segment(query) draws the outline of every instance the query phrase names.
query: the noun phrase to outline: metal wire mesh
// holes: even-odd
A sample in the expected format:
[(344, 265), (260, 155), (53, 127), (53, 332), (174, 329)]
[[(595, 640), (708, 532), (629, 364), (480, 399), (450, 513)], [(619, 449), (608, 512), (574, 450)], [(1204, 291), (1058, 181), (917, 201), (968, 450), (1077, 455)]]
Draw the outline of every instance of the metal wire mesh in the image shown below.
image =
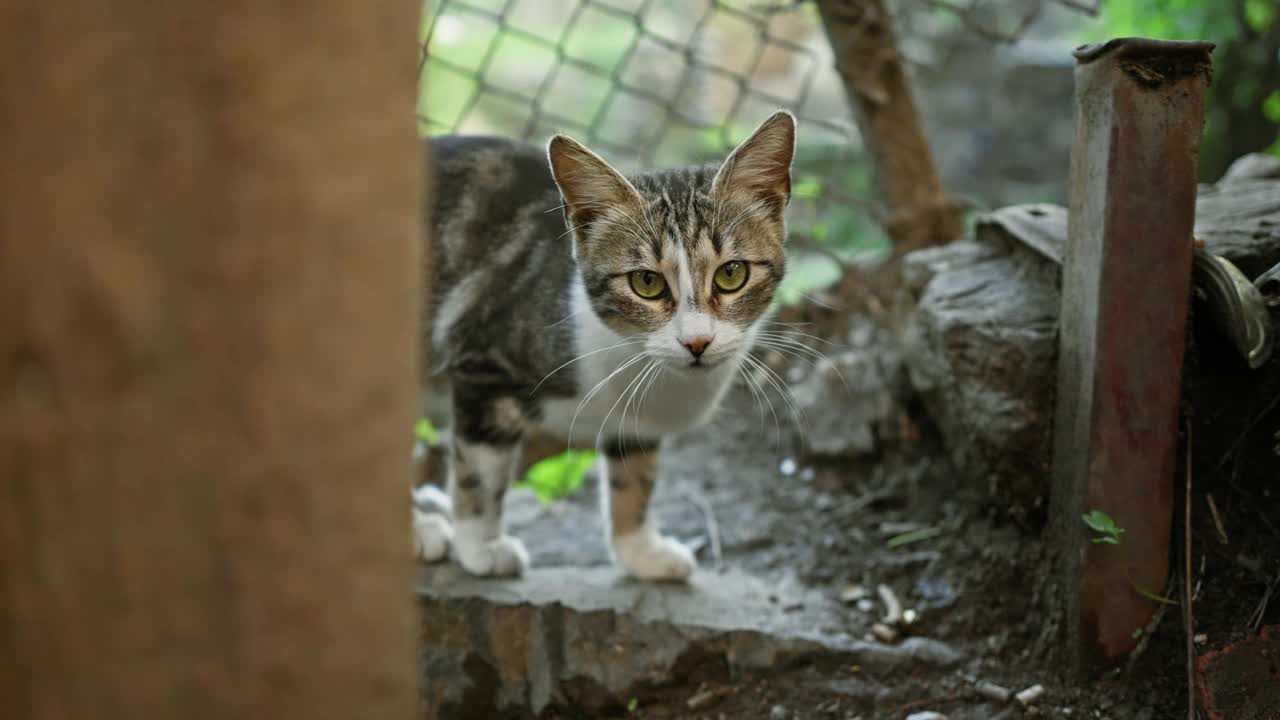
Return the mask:
[[(706, 161), (722, 156), (771, 111), (783, 106), (797, 115), (802, 127), (796, 165), (803, 190), (806, 177), (821, 188), (822, 205), (793, 227), (823, 232), (819, 218), (836, 206), (858, 209), (860, 218), (845, 223), (843, 235), (874, 236), (875, 206), (868, 163), (862, 161), (862, 142), (814, 3), (799, 0), (544, 0), (434, 0), (422, 31), (420, 130), (424, 134), (455, 132), (497, 134), (541, 142), (555, 132), (568, 132), (625, 169)], [(1087, 9), (1087, 0), (896, 0), (892, 6), (902, 35), (920, 37), (915, 20), (944, 15), (990, 44), (1017, 40), (1051, 3)], [(901, 51), (908, 62), (946, 64), (945, 56), (918, 61), (905, 46)]]
[[(464, 91), (465, 100), (436, 93), (446, 107), (428, 101), (422, 119), (426, 132), (491, 131), (530, 139), (556, 131), (568, 132), (603, 151), (647, 165), (654, 164), (668, 148), (708, 155), (730, 147), (771, 108), (786, 107), (797, 113), (807, 129), (821, 130), (829, 141), (849, 141), (857, 135), (813, 13), (791, 5), (782, 12), (762, 12), (728, 0), (665, 2), (657, 0), (501, 0), (440, 0), (435, 7), (423, 47), (424, 71), (434, 83), (446, 83), (448, 92)], [(491, 38), (485, 48), (440, 47), (468, 32)], [(827, 87), (820, 102), (809, 102), (820, 79)]]

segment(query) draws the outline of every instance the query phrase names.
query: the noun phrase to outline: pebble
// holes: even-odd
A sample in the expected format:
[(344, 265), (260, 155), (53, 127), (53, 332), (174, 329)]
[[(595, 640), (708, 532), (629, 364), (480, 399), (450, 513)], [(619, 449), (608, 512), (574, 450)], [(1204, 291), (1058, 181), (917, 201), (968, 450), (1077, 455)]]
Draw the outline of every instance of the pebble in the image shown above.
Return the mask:
[(1045, 689), (1041, 684), (1036, 684), (1017, 693), (1015, 697), (1024, 707), (1029, 706), (1037, 702), (1045, 694)]
[(1007, 702), (1013, 694), (1010, 690), (994, 683), (983, 681), (976, 684), (976, 691), (985, 698), (998, 702)]
[(868, 590), (863, 586), (854, 584), (845, 588), (840, 597), (842, 601), (847, 604), (852, 604), (864, 598), (868, 598), (870, 594)]
[(925, 711), (921, 712), (917, 712), (907, 716), (906, 720), (947, 720), (947, 716), (941, 713), (934, 711)]
[(779, 470), (781, 474), (788, 477), (794, 475), (797, 469), (797, 464), (794, 458), (786, 457), (780, 463)]
[(770, 711), (770, 720), (787, 720), (788, 716), (788, 713), (785, 707), (781, 705), (774, 705)]
[(898, 632), (892, 628), (882, 623), (874, 623), (871, 627), (872, 634), (881, 642), (891, 644), (897, 640), (898, 636)]

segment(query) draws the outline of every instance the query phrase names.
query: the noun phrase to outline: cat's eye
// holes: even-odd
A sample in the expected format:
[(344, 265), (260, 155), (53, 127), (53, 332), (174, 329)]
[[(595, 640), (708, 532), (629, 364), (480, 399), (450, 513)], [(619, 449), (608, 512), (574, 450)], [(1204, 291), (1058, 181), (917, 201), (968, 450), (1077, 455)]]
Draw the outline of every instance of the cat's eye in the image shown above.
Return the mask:
[(629, 273), (629, 280), (632, 290), (639, 296), (646, 299), (655, 299), (660, 297), (666, 292), (666, 282), (663, 274), (649, 270), (637, 270)]
[(743, 288), (748, 278), (748, 265), (740, 261), (731, 261), (722, 265), (716, 272), (713, 280), (717, 289), (722, 292), (733, 292)]

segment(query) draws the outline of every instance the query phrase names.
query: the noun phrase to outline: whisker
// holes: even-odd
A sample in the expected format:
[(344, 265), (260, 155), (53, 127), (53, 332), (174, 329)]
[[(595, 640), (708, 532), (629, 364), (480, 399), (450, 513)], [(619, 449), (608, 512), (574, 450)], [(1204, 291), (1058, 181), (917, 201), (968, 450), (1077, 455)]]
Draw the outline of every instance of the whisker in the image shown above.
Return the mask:
[[(773, 332), (790, 336), (801, 337), (813, 340), (817, 342), (837, 348), (844, 347), (828, 339), (808, 333), (792, 329), (788, 330), (776, 331), (760, 330), (757, 332)], [(811, 323), (786, 323), (778, 321), (768, 321), (767, 325), (776, 325), (785, 328), (796, 328), (813, 325)]]
[(804, 346), (798, 346), (774, 339), (757, 337), (754, 343), (756, 346), (768, 348), (791, 356), (814, 365), (816, 360), (824, 360), (825, 356)]
[(636, 363), (642, 360), (646, 357), (643, 353), (638, 353), (628, 359), (612, 372), (596, 384), (588, 394), (583, 399), (576, 408), (571, 420), (568, 433), (568, 437), (571, 445), (576, 420), (582, 410), (607, 383), (614, 377)]
[(766, 405), (775, 422), (775, 451), (781, 448), (781, 437), (780, 422), (775, 409), (767, 395), (752, 376), (751, 371), (739, 365), (739, 370), (748, 384), (753, 396), (753, 402), (759, 410), (761, 430), (764, 431), (764, 413)]
[(635, 413), (636, 422), (635, 424), (637, 435), (640, 435), (640, 415), (643, 404), (647, 398), (649, 392), (665, 373), (666, 369), (665, 365), (658, 364), (655, 372), (651, 376), (638, 401)]
[(583, 359), (599, 353), (615, 349), (645, 342), (645, 338), (633, 338), (608, 347), (600, 348), (578, 356), (564, 363), (550, 372), (540, 380), (530, 393), (530, 397), (553, 375), (568, 366)]
[(808, 356), (806, 360), (812, 365), (816, 365), (813, 359), (827, 361), (847, 391), (849, 390), (848, 384), (837, 364), (824, 354), (804, 344), (783, 335), (762, 331), (757, 334), (757, 343), (780, 352), (791, 353), (800, 358), (802, 352)]
[(635, 419), (635, 432), (638, 437), (640, 433), (640, 405), (644, 400), (644, 392), (648, 392), (653, 385), (652, 378), (658, 374), (659, 364), (655, 361), (651, 361), (640, 374), (640, 383), (628, 399), (627, 404), (622, 406), (622, 416), (618, 420), (618, 434), (626, 433), (627, 407), (631, 407), (631, 400), (635, 400), (637, 394), (641, 399), (636, 401)]
[(578, 310), (579, 311), (574, 311), (560, 320), (550, 324), (543, 327), (547, 329), (555, 327), (565, 322), (578, 315), (584, 311)]
[[(638, 382), (653, 364), (654, 360), (649, 360), (645, 367), (631, 379), (619, 394), (619, 396), (601, 421), (595, 440), (595, 446), (600, 448), (600, 442), (604, 429), (607, 424), (609, 419), (614, 411), (623, 400), (630, 397), (629, 392), (634, 393), (633, 388), (638, 387)], [(625, 440), (620, 431), (618, 440), (620, 449), (624, 446)], [(625, 407), (620, 421), (619, 428), (621, 429), (622, 423), (625, 419)]]
[[(764, 378), (770, 385), (786, 402), (794, 420), (803, 430), (807, 423), (803, 411), (799, 409), (782, 379), (763, 361), (747, 353), (742, 357), (749, 358), (749, 362), (762, 371)], [(804, 433), (800, 433), (802, 443)]]

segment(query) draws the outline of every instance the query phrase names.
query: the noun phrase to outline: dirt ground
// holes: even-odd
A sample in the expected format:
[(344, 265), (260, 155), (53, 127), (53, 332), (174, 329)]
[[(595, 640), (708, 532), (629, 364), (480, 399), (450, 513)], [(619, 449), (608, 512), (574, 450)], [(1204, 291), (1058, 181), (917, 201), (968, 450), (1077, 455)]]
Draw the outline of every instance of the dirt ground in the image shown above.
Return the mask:
[[(1185, 637), (1180, 608), (1169, 607), (1134, 660), (1087, 687), (1071, 686), (1064, 670), (1040, 648), (1046, 620), (1039, 614), (1036, 593), (1045, 564), (1039, 527), (1017, 525), (985, 488), (965, 482), (951, 469), (939, 439), (922, 412), (907, 410), (916, 438), (896, 443), (869, 459), (831, 463), (809, 461), (797, 439), (805, 433), (782, 411), (777, 428), (743, 388), (728, 400), (720, 421), (701, 433), (673, 440), (665, 450), (657, 512), (666, 528), (698, 547), (702, 566), (715, 565), (714, 546), (721, 546), (721, 562), (782, 583), (801, 583), (847, 603), (844, 631), (867, 636), (883, 611), (875, 587), (886, 584), (918, 618), (905, 632), (943, 640), (969, 658), (958, 670), (915, 670), (884, 677), (853, 666), (809, 665), (732, 678), (724, 664), (692, 664), (674, 680), (638, 691), (630, 702), (603, 713), (554, 706), (542, 718), (616, 718), (736, 720), (897, 719), (932, 711), (954, 720), (1008, 718), (1173, 718), (1186, 716)], [(1280, 521), (1280, 485), (1258, 473), (1229, 473), (1200, 483), (1213, 494), (1220, 518), (1214, 521), (1200, 492), (1193, 498), (1196, 633), (1204, 635), (1196, 650), (1201, 653), (1245, 637), (1255, 627), (1280, 622)], [(569, 528), (593, 521), (595, 501), (587, 489), (557, 509), (555, 527), (527, 539), (538, 564), (597, 564), (606, 562), (603, 545), (574, 539), (595, 531)], [(986, 699), (973, 688), (981, 680), (1016, 693), (1039, 683), (1045, 692), (1030, 706)], [(919, 529), (918, 540), (890, 548), (888, 540)], [(712, 530), (708, 508), (717, 519)]]

